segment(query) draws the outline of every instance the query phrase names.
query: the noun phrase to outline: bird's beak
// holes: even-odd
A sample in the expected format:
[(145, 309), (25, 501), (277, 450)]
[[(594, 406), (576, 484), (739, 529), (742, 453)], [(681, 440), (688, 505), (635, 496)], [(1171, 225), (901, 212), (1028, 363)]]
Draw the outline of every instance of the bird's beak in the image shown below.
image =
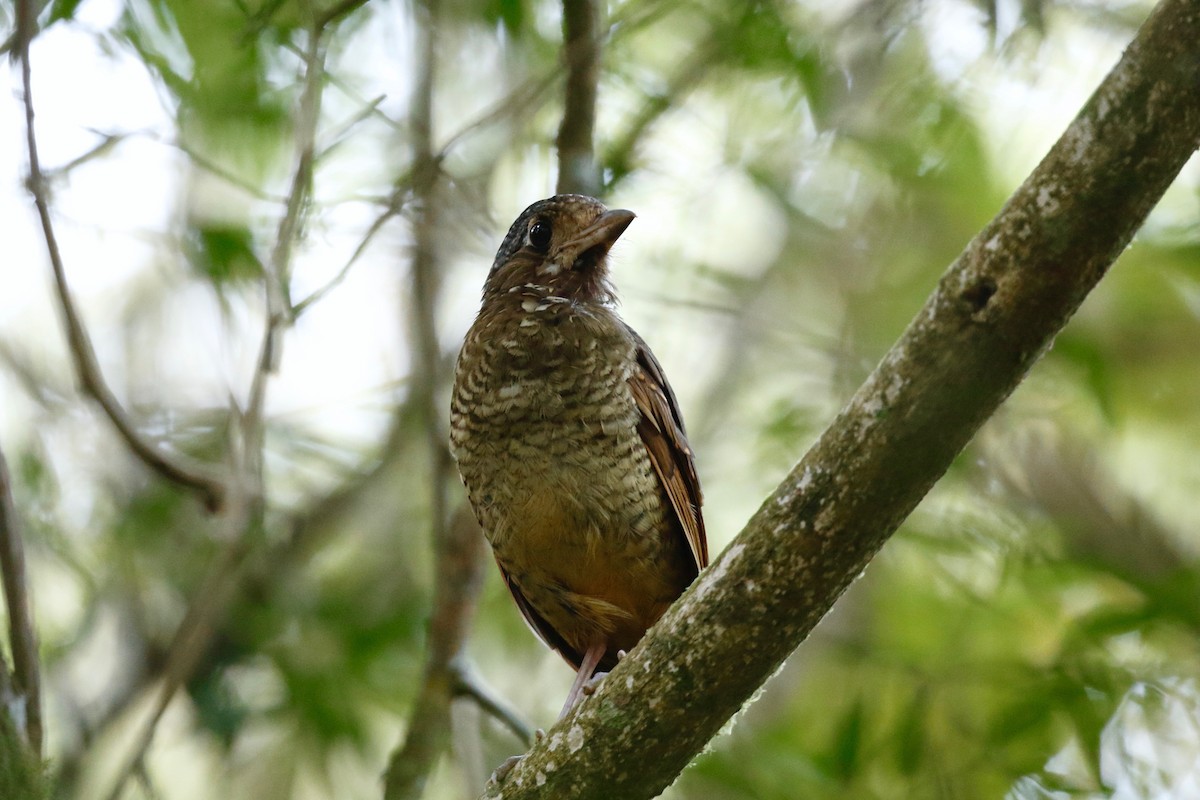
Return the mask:
[(561, 252), (568, 257), (559, 262), (575, 267), (584, 264), (594, 264), (598, 259), (584, 257), (591, 252), (598, 257), (605, 255), (630, 224), (636, 216), (633, 212), (623, 209), (612, 209), (602, 214), (577, 237), (563, 244)]

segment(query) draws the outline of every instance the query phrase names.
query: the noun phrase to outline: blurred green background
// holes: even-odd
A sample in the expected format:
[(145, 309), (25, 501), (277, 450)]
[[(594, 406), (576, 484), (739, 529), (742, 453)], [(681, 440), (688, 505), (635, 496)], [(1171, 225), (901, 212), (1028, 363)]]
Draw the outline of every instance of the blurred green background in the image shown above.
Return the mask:
[[(0, 75), (0, 208), (5, 240), (0, 297), (0, 433), (24, 526), (43, 659), (50, 770), (61, 798), (104, 798), (151, 713), (176, 630), (231, 543), (247, 547), (244, 564), (190, 680), (165, 711), (142, 773), (123, 798), (375, 798), (389, 753), (401, 739), (421, 674), (432, 586), (430, 455), (410, 320), (419, 301), (434, 313), (440, 368), (433, 391), (444, 413), (451, 365), (499, 238), (524, 205), (554, 192), (554, 138), (563, 109), (561, 6), (540, 0), (445, 1), (434, 16), (402, 0), (371, 0), (327, 24), (312, 193), (287, 284), (292, 304), (328, 287), (283, 334), (281, 365), (268, 386), (263, 453), (266, 501), (261, 523), (240, 531), (143, 467), (74, 384), (39, 230), (24, 188), (23, 121), (17, 71)], [(664, 796), (676, 800), (822, 798), (1188, 798), (1200, 792), (1200, 166), (1194, 158), (1134, 242), (1040, 363), (825, 621), (749, 707)], [(713, 552), (719, 551), (832, 417), (917, 310), (943, 270), (1028, 173), (1121, 53), (1152, 5), (1095, 0), (760, 2), (631, 0), (608, 3), (596, 141), (607, 202), (639, 213), (613, 256), (623, 315), (652, 345), (678, 392), (699, 463)], [(107, 378), (143, 431), (216, 466), (231, 463), (265, 314), (264, 277), (293, 173), (308, 19), (335, 6), (327, 0), (51, 0), (32, 50), (39, 134), (67, 266)], [(573, 674), (528, 632), (491, 565), (467, 652), (486, 681), (536, 727), (550, 725)], [(455, 702), (453, 752), (439, 764), (427, 798), (474, 797), (492, 766), (524, 746), (467, 700)], [(416, 91), (426, 37), (435, 36), (430, 130), (439, 168), (432, 193), (413, 198)], [(411, 269), (415, 226), (433, 203), (438, 286), (416, 296)], [(3, 4), (0, 29), (7, 38), (15, 10)], [(451, 475), (450, 505), (464, 501)]]

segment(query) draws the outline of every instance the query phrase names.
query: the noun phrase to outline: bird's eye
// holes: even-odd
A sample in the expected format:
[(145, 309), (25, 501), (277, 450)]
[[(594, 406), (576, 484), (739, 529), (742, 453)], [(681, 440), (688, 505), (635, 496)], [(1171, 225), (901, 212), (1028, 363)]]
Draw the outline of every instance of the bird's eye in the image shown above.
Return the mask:
[(528, 236), (528, 240), (531, 246), (540, 251), (544, 251), (548, 249), (552, 235), (552, 230), (550, 222), (544, 219), (538, 219), (533, 222), (529, 229)]

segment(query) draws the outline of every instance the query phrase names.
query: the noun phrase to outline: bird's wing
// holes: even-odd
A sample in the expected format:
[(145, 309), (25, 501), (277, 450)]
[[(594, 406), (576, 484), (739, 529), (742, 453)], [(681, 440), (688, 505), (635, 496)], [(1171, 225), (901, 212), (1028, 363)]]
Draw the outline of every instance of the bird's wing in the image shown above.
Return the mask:
[(557, 652), (576, 670), (580, 668), (582, 661), (582, 655), (568, 644), (562, 637), (533, 607), (524, 596), (519, 586), (514, 582), (505, 568), (497, 559), (499, 570), (523, 617), (530, 629), (551, 648)]
[(640, 414), (638, 432), (649, 453), (652, 464), (668, 497), (679, 527), (683, 533), (698, 569), (702, 569), (708, 565), (708, 551), (705, 530), (701, 512), (702, 494), (692, 453), (687, 440), (684, 425), (676, 399), (659, 363), (647, 345), (636, 332), (627, 328), (636, 345), (637, 368), (628, 381)]

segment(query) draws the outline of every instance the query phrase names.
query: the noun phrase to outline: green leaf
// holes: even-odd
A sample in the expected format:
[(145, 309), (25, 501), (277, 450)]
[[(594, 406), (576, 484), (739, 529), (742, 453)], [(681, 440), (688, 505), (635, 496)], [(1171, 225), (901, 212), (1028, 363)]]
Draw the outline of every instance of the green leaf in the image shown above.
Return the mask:
[(528, 15), (524, 0), (487, 0), (483, 9), (484, 18), (493, 25), (499, 24), (510, 34), (515, 38), (519, 38), (523, 33), (528, 19)]
[(896, 747), (896, 763), (902, 774), (913, 775), (920, 767), (926, 747), (926, 718), (928, 702), (925, 690), (921, 690), (914, 694), (912, 701), (908, 705), (895, 731)]
[(49, 19), (49, 24), (62, 20), (69, 20), (73, 19), (75, 13), (82, 0), (54, 0), (52, 4)]
[(831, 771), (843, 780), (849, 780), (858, 772), (862, 743), (864, 720), (864, 705), (859, 698), (839, 725), (835, 735), (830, 760)]
[(185, 248), (190, 262), (196, 271), (218, 284), (256, 279), (262, 274), (262, 266), (254, 253), (252, 233), (246, 227), (218, 224), (193, 226), (185, 240)]

